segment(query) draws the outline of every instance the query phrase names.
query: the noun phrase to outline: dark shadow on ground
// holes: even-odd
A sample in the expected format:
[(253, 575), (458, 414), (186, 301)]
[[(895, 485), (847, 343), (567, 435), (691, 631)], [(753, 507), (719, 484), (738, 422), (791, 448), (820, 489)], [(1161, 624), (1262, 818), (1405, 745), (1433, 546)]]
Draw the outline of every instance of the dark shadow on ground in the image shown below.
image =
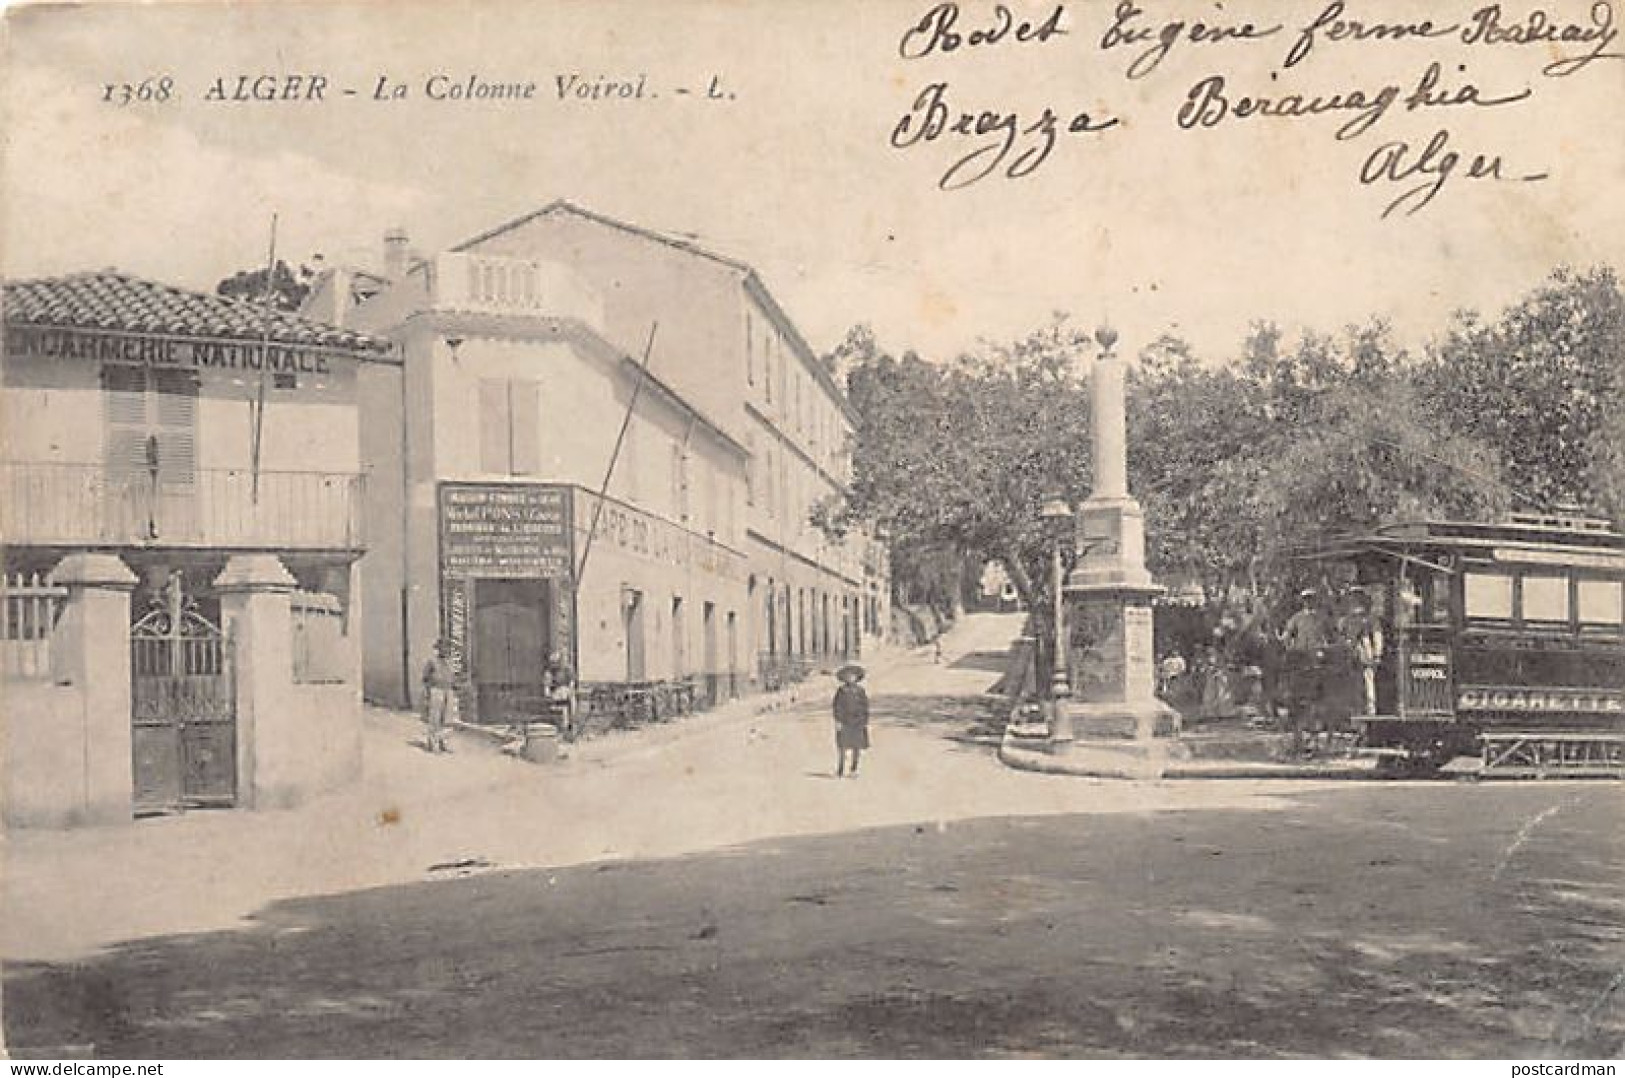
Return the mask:
[(998, 650), (996, 651), (976, 651), (966, 653), (948, 665), (950, 669), (959, 670), (973, 669), (983, 670), (1002, 675), (1008, 666), (1010, 661), (1008, 650)]
[(873, 722), (918, 729), (939, 728), (946, 733), (957, 733), (974, 726), (986, 726), (994, 724), (999, 714), (1000, 699), (988, 696), (879, 694), (870, 695), (870, 709)]
[(85, 963), (13, 965), (5, 970), (7, 1037), (19, 1057), (52, 1045), (92, 1045), (100, 1057), (1297, 1057), (1615, 1058), (1625, 1046), (1625, 999), (1612, 987), (1621, 965), (1624, 897), (1617, 792), (1597, 786), (1352, 787), (1295, 794), (1288, 809), (994, 819), (773, 841), (690, 858), (475, 876), (274, 904), (241, 930), (135, 941)]

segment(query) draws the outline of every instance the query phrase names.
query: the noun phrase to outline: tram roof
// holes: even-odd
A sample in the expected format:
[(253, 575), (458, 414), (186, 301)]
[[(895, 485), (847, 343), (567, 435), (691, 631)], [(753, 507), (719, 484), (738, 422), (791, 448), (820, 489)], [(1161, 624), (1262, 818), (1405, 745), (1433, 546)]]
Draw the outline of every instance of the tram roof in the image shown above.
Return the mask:
[(1472, 521), (1431, 521), (1409, 522), (1380, 527), (1369, 538), (1385, 542), (1440, 548), (1457, 548), (1489, 545), (1530, 544), (1596, 549), (1625, 549), (1625, 536), (1613, 530), (1607, 521), (1595, 518), (1549, 514), (1514, 514), (1505, 520), (1496, 522)]
[[(1625, 568), (1625, 536), (1611, 529), (1607, 522), (1590, 518), (1520, 514), (1499, 522), (1471, 521), (1416, 521), (1383, 526), (1372, 532), (1341, 537), (1300, 556), (1303, 560), (1322, 560), (1374, 555), (1410, 562), (1441, 570), (1445, 567), (1430, 560), (1429, 554), (1481, 552), (1499, 561), (1514, 562), (1536, 560), (1551, 564), (1570, 564)], [(1595, 560), (1606, 557), (1606, 566)]]

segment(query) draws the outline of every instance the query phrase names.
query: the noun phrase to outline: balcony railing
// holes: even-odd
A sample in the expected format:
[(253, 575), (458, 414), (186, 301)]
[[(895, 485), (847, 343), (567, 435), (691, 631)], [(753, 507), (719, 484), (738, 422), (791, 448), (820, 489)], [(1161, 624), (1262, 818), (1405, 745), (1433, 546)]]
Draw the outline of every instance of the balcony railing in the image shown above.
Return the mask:
[(473, 253), (446, 253), (437, 257), (435, 304), (440, 308), (510, 315), (532, 315), (576, 318), (595, 328), (602, 325), (604, 305), (593, 290), (576, 273), (560, 263)]
[(362, 476), (353, 473), (261, 471), (257, 479), (249, 469), (199, 469), (187, 483), (110, 471), (98, 465), (0, 462), (0, 536), (13, 545), (171, 546), (246, 549), (360, 550), (363, 546)]

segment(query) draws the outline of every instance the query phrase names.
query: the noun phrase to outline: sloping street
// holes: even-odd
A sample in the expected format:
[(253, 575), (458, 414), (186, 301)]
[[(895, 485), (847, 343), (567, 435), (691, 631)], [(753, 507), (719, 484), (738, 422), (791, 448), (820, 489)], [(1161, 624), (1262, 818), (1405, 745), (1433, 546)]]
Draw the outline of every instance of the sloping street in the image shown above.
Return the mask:
[(1625, 893), (1617, 784), (1111, 783), (1006, 771), (987, 748), (964, 738), (1013, 624), (984, 616), (959, 628), (939, 665), (927, 651), (899, 656), (874, 671), (876, 746), (859, 779), (837, 780), (821, 686), (804, 686), (801, 700), (761, 715), (715, 716), (584, 746), (571, 761), (543, 769), (474, 749), (441, 759), (414, 750), (400, 719), (375, 722), (377, 766), (365, 794), (292, 814), (196, 816), (136, 824), (134, 844), (85, 833), (12, 839), (7, 882), (6, 1028), (14, 1053), (75, 1051), (107, 1056), (985, 1056), (1611, 1056), (1625, 1044), (1625, 1006), (1617, 985)]

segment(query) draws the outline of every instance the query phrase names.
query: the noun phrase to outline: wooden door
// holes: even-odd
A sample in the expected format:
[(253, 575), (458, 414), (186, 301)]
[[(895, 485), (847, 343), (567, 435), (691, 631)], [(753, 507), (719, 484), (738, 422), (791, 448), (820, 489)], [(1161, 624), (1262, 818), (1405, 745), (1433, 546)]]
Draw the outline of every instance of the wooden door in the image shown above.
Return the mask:
[(538, 720), (546, 714), (544, 672), (549, 651), (546, 582), (538, 580), (477, 580), (474, 589), (470, 660), (477, 722), (501, 724)]
[(644, 606), (642, 592), (629, 589), (623, 593), (623, 630), (626, 643), (626, 679), (630, 682), (641, 682), (646, 680), (645, 634), (644, 625)]

